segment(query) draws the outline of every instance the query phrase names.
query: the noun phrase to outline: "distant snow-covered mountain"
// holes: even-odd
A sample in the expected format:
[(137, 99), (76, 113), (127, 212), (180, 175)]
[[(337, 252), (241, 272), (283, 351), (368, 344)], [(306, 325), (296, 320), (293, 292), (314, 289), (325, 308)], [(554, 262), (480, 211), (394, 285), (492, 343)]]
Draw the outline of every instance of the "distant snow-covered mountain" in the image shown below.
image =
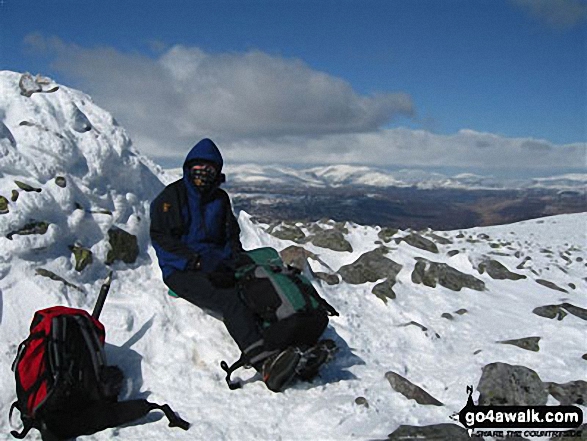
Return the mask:
[[(531, 189), (545, 189), (564, 190), (583, 192), (587, 191), (587, 174), (576, 173), (542, 178), (518, 179), (502, 179), (470, 173), (462, 173), (451, 176), (419, 169), (405, 169), (390, 171), (367, 166), (347, 165), (329, 165), (301, 169), (280, 165), (240, 164), (227, 164), (225, 170), (229, 177), (229, 186), (257, 186), (261, 185), (302, 186), (330, 188), (337, 188), (347, 186), (368, 186), (381, 188), (390, 187), (414, 187), (420, 189), (455, 189), (468, 190)], [(165, 169), (163, 179), (170, 183), (181, 175), (181, 169)]]

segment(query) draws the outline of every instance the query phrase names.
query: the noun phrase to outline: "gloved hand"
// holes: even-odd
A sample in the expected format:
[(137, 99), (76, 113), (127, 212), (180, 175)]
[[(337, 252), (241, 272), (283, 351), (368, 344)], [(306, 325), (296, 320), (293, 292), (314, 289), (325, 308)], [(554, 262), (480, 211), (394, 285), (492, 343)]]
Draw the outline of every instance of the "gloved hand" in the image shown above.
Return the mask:
[(212, 272), (208, 273), (208, 278), (213, 285), (217, 288), (230, 288), (235, 286), (236, 282), (235, 272), (233, 268), (221, 262)]

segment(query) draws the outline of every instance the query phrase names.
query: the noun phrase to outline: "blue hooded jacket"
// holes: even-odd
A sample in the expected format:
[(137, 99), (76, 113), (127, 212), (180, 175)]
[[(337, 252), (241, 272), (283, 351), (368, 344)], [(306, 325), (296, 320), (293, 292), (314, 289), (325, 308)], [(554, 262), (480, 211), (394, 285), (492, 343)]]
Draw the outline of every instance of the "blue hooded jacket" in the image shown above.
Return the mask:
[[(199, 260), (201, 270), (208, 273), (217, 270), (220, 265), (234, 267), (235, 253), (242, 249), (239, 238), (240, 229), (234, 216), (228, 195), (219, 188), (223, 177), (221, 173), (223, 162), (221, 154), (217, 147), (210, 139), (206, 138), (197, 143), (189, 152), (183, 165), (183, 178), (167, 186), (163, 191), (151, 204), (151, 220), (150, 235), (165, 280), (176, 271), (184, 271), (192, 268), (194, 263)], [(218, 167), (219, 178), (215, 186), (205, 194), (200, 193), (191, 180), (189, 172), (190, 164), (197, 160), (204, 160), (212, 162)]]

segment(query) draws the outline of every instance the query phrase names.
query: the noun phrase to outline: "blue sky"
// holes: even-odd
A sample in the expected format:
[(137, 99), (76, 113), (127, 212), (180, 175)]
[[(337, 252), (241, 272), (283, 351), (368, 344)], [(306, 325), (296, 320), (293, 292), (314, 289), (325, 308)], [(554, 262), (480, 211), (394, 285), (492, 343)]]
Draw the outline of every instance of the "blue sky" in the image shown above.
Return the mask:
[[(201, 137), (211, 136), (225, 145), (228, 158), (253, 162), (283, 162), (285, 149), (290, 162), (342, 162), (416, 166), (508, 167), (525, 165), (537, 169), (584, 167), (587, 136), (587, 2), (583, 0), (349, 0), (156, 1), (4, 0), (0, 7), (0, 68), (48, 75), (58, 82), (85, 90), (129, 130), (138, 147), (164, 164), (173, 162)], [(467, 142), (485, 147), (480, 158), (478, 147), (465, 152)], [(523, 164), (528, 153), (546, 155)]]

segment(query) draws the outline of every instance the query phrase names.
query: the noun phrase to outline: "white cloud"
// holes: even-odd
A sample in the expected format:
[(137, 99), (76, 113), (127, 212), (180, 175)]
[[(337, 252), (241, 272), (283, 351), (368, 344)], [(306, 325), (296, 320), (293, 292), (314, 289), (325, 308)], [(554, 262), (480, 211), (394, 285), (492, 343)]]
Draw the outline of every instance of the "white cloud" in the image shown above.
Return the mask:
[(189, 149), (202, 137), (210, 137), (217, 142), (227, 161), (234, 163), (246, 162), (318, 164), (366, 164), (380, 166), (491, 168), (552, 170), (587, 167), (587, 144), (556, 145), (547, 141), (528, 138), (510, 138), (467, 130), (451, 135), (438, 135), (424, 130), (388, 129), (381, 128), (395, 116), (414, 114), (411, 98), (403, 93), (371, 96), (360, 95), (344, 80), (312, 69), (300, 60), (286, 59), (259, 52), (210, 54), (199, 49), (176, 46), (169, 49), (160, 48), (161, 55), (156, 58), (120, 52), (111, 48), (83, 48), (33, 34), (27, 41), (33, 47), (54, 54), (56, 66), (69, 75), (80, 79), (83, 90), (93, 96), (96, 102), (111, 112), (130, 133), (136, 147), (153, 158), (170, 166), (180, 165)]
[(259, 52), (209, 54), (198, 48), (176, 46), (164, 51), (155, 59), (143, 55), (123, 53), (111, 48), (85, 48), (65, 43), (58, 39), (47, 39), (39, 35), (32, 35), (27, 38), (28, 45), (50, 53), (55, 57), (54, 66), (68, 75), (78, 79), (82, 88), (93, 96), (98, 103), (113, 113), (130, 132), (136, 144), (148, 153), (158, 155), (163, 148), (169, 154), (192, 145), (197, 139), (206, 136), (232, 140), (243, 137), (247, 138), (365, 132), (375, 130), (388, 123), (396, 116), (413, 116), (414, 108), (410, 96), (404, 93), (359, 94), (344, 80), (311, 68), (301, 60), (284, 58)]
[(571, 28), (586, 21), (587, 17), (587, 5), (584, 0), (512, 0), (513, 2), (527, 12), (536, 19), (550, 27), (560, 29)]
[(564, 145), (556, 145), (544, 140), (538, 140), (530, 138), (507, 138), (496, 135), (468, 130), (462, 130), (452, 135), (441, 135), (419, 130), (397, 129), (385, 129), (368, 133), (327, 135), (319, 137), (294, 137), (266, 140), (247, 140), (228, 143), (222, 147), (228, 162), (280, 162), (280, 158), (286, 158), (291, 162), (324, 164), (330, 163), (369, 164), (383, 166), (434, 167), (456, 167), (482, 169), (524, 169), (557, 170), (587, 167), (587, 143), (579, 143)]

